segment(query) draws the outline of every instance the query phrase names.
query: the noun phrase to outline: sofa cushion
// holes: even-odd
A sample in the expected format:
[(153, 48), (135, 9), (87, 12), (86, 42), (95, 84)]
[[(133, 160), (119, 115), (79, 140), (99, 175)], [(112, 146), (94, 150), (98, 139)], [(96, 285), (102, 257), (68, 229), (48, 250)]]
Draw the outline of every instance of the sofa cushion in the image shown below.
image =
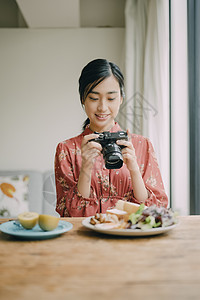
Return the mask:
[[(42, 194), (43, 188), (43, 175), (42, 173), (38, 171), (26, 170), (13, 170), (7, 171), (8, 170), (4, 171), (0, 171), (0, 177), (17, 177), (21, 178), (24, 176), (28, 176), (26, 177), (30, 179), (27, 182), (28, 190), (26, 194), (27, 194), (27, 200), (29, 211), (34, 211), (39, 213), (43, 213), (43, 192)], [(15, 214), (16, 216), (17, 210)]]
[(3, 217), (15, 217), (19, 214), (23, 212), (25, 212), (29, 210), (28, 201), (28, 183), (29, 177), (26, 175), (12, 175), (10, 176), (0, 176), (0, 216)]

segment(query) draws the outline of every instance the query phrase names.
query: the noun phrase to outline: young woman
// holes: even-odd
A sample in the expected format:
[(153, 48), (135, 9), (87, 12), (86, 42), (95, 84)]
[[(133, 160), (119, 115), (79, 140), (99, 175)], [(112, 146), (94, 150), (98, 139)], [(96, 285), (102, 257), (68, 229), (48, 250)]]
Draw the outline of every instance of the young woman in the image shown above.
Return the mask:
[(102, 148), (101, 144), (91, 140), (97, 138), (99, 133), (106, 131), (115, 132), (122, 130), (115, 120), (121, 105), (124, 99), (124, 78), (118, 66), (104, 59), (96, 59), (87, 64), (83, 69), (79, 81), (79, 87), (80, 99), (83, 106), (88, 117), (84, 124), (83, 131), (81, 134), (58, 144), (55, 157), (55, 172), (57, 196), (57, 204), (56, 209), (60, 216), (91, 216), (98, 212), (105, 213), (108, 208), (112, 208), (119, 199), (137, 203), (144, 203), (148, 206), (154, 204), (167, 207), (168, 201), (164, 188), (156, 157), (151, 143), (147, 138), (138, 135), (132, 134), (127, 130), (129, 141), (120, 140), (115, 143), (125, 146), (122, 150), (123, 162), (123, 166), (119, 169), (106, 169), (102, 153)]

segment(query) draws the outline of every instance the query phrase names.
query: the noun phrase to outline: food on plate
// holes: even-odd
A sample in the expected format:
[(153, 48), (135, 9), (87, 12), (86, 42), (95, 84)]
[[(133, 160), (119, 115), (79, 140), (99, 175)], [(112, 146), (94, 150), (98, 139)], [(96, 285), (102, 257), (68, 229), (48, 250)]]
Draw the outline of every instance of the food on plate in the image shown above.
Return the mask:
[(120, 210), (116, 208), (112, 208), (114, 209), (108, 209), (106, 212), (107, 215), (112, 215), (117, 217), (117, 220), (127, 220), (128, 218), (128, 213), (126, 211)]
[(120, 210), (125, 211), (129, 214), (134, 213), (138, 210), (140, 206), (139, 204), (126, 201), (122, 200), (118, 200), (115, 206), (115, 210), (116, 209)]
[(18, 220), (22, 226), (26, 229), (32, 229), (38, 223), (41, 229), (45, 231), (49, 231), (53, 230), (58, 226), (59, 218), (60, 217), (57, 217), (49, 215), (39, 214), (35, 212), (25, 212), (18, 215)]
[(139, 210), (140, 206), (139, 204), (129, 202), (125, 201), (124, 205), (124, 209), (128, 214), (135, 213)]
[(118, 228), (118, 224), (116, 223), (99, 223), (101, 224), (97, 224), (94, 226), (98, 229), (108, 230), (116, 228)]
[(94, 225), (96, 228), (109, 229), (137, 229), (146, 230), (159, 227), (166, 227), (177, 223), (176, 217), (176, 213), (175, 213), (170, 209), (163, 207), (158, 207), (154, 205), (147, 207), (143, 204), (140, 205), (120, 200), (116, 204), (116, 206), (112, 209), (108, 209), (105, 214), (97, 214), (90, 219), (90, 224)]
[(39, 214), (35, 212), (25, 212), (23, 213), (22, 213), (18, 215), (18, 219), (21, 225), (26, 229), (31, 229), (37, 224), (39, 216)]
[(167, 227), (177, 223), (177, 214), (174, 212), (169, 208), (162, 207), (158, 207), (155, 205), (150, 206), (150, 207), (143, 208), (141, 204), (141, 209), (134, 214), (129, 215), (129, 220), (132, 224), (130, 228), (139, 228), (143, 230), (146, 230), (159, 227)]
[(94, 216), (90, 218), (90, 224), (94, 225), (96, 228), (103, 229), (123, 228), (128, 228), (126, 227), (130, 225), (129, 224), (127, 221), (128, 220), (127, 213), (125, 214), (126, 218), (126, 220), (119, 215), (118, 211), (117, 214), (111, 213), (110, 214), (107, 210), (106, 214), (98, 213)]
[(53, 230), (58, 226), (59, 218), (59, 217), (48, 215), (42, 214), (40, 215), (39, 216), (38, 223), (41, 229), (45, 231), (49, 231)]
[(94, 217), (91, 217), (90, 222), (93, 225), (105, 223), (117, 223), (118, 221), (118, 217), (116, 215), (112, 214), (106, 214), (96, 213)]
[(120, 210), (124, 210), (124, 205), (126, 201), (122, 200), (118, 200), (115, 206), (115, 208)]

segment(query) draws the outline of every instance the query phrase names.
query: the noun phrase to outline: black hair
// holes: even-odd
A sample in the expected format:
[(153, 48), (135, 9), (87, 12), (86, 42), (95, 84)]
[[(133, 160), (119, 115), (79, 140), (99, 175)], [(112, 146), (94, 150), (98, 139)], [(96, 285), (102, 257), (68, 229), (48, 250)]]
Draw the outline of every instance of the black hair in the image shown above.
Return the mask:
[[(111, 76), (112, 74), (117, 79), (118, 83), (119, 83), (121, 96), (124, 98), (125, 94), (124, 93), (124, 78), (122, 73), (119, 67), (115, 64), (106, 60), (107, 59), (95, 59), (87, 64), (83, 69), (80, 76), (79, 81), (79, 91), (81, 104), (83, 105), (87, 96), (92, 90), (95, 87), (106, 78)], [(84, 131), (86, 127), (90, 122), (89, 118), (87, 118), (84, 123), (82, 128)]]

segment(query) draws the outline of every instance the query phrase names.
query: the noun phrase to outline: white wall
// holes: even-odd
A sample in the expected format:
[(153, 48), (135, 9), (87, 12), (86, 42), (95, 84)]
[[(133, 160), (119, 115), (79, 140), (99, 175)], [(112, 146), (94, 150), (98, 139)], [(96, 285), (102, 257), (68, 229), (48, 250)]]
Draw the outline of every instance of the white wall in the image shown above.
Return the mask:
[(44, 171), (53, 168), (55, 149), (58, 142), (80, 133), (85, 116), (79, 101), (78, 88), (78, 80), (82, 67), (92, 59), (101, 57), (113, 61), (121, 67), (122, 61), (124, 41), (124, 28), (81, 28), (75, 29), (32, 30), (28, 29), (0, 29), (0, 170), (19, 169), (31, 169)]

